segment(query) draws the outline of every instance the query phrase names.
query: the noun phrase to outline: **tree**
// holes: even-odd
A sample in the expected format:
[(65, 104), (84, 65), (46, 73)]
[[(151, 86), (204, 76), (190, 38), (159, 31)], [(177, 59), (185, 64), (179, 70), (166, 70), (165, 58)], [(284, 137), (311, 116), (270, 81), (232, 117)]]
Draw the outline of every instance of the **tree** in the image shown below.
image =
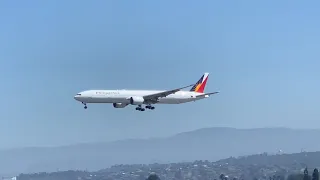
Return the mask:
[(304, 173), (303, 180), (311, 180), (310, 176), (308, 175), (308, 171), (307, 166), (304, 171)]
[(220, 180), (224, 180), (225, 179), (225, 175), (224, 174), (220, 174), (219, 178)]
[(315, 168), (313, 173), (312, 176), (312, 180), (319, 180), (319, 172), (317, 168)]
[(303, 180), (308, 180), (308, 171), (307, 166), (304, 171), (304, 175)]
[(160, 180), (160, 179), (156, 174), (152, 173), (153, 174), (150, 174), (148, 178), (145, 180)]

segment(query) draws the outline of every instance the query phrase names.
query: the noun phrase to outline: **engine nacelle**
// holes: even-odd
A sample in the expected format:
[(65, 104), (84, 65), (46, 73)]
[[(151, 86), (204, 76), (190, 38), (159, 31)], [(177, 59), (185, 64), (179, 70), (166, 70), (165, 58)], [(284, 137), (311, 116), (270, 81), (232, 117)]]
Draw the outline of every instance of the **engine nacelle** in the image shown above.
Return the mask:
[(113, 103), (113, 107), (116, 108), (123, 108), (127, 106), (129, 104), (121, 103)]
[(131, 97), (130, 100), (130, 104), (135, 105), (142, 105), (144, 102), (144, 98), (139, 96), (134, 96), (136, 97)]

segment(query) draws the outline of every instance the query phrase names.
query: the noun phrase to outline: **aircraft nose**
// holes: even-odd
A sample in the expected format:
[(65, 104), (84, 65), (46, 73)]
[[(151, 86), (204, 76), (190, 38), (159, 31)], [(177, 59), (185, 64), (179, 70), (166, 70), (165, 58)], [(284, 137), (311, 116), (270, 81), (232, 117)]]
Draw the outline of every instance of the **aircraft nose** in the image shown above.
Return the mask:
[(74, 96), (74, 99), (79, 101), (80, 100), (81, 94), (78, 93), (78, 94)]

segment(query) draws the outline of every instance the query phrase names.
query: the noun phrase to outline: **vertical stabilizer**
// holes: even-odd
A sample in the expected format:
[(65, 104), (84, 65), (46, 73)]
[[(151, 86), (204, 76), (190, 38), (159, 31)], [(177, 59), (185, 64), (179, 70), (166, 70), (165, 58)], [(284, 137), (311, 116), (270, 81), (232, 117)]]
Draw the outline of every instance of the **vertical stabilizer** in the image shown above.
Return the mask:
[(200, 93), (204, 93), (205, 87), (208, 79), (209, 73), (204, 73), (200, 79), (199, 78), (198, 82), (189, 90), (192, 91)]

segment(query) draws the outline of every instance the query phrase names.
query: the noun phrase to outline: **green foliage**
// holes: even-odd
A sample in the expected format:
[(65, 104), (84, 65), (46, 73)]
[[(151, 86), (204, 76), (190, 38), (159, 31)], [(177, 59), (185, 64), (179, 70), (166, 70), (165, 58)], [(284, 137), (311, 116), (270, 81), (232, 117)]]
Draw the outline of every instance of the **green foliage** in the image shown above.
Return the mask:
[(311, 180), (311, 178), (308, 173), (308, 169), (306, 168), (305, 167), (304, 173), (303, 180)]
[(220, 174), (219, 179), (221, 180), (225, 180), (225, 178), (226, 178), (224, 174)]
[(150, 174), (148, 178), (145, 180), (160, 180), (160, 178), (155, 174)]
[(319, 172), (317, 168), (315, 168), (312, 175), (312, 180), (319, 180)]
[[(314, 177), (310, 178), (312, 177), (310, 176), (307, 168), (305, 168), (303, 174), (292, 174), (287, 177), (287, 180), (313, 180), (313, 178), (315, 177), (316, 179), (316, 175), (317, 171), (316, 169), (313, 174)], [(314, 180), (316, 180), (315, 178)]]

